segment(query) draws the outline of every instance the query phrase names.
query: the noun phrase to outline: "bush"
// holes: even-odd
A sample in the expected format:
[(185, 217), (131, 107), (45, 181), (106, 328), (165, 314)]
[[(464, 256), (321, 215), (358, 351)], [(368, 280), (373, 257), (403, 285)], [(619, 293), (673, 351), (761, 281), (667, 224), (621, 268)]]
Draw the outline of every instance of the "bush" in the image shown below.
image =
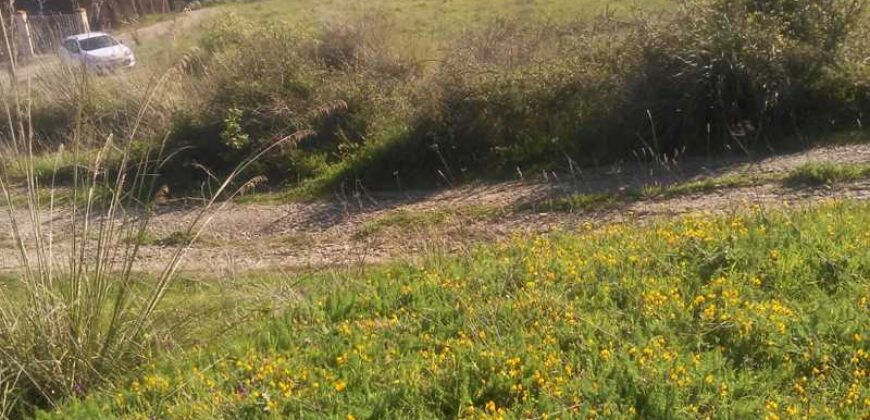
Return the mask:
[(387, 114), (393, 94), (399, 85), (395, 80), (412, 70), (410, 65), (396, 61), (387, 54), (372, 49), (376, 43), (363, 36), (346, 35), (355, 30), (349, 27), (317, 33), (276, 24), (259, 27), (231, 15), (208, 28), (201, 44), (200, 53), (189, 67), (192, 96), (198, 104), (188, 107), (192, 111), (177, 116), (170, 144), (175, 149), (189, 149), (176, 158), (177, 165), (168, 169), (171, 179), (190, 179), (186, 165), (193, 161), (219, 173), (234, 167), (238, 160), (276, 140), (301, 131), (311, 130), (312, 134), (298, 142), (295, 148), (286, 148), (267, 157), (259, 163), (261, 173), (276, 183), (315, 176), (328, 164), (337, 162), (352, 154)]
[(440, 154), (439, 158), (463, 171), (501, 173), (530, 165), (566, 165), (571, 158), (591, 163), (599, 159), (615, 158), (621, 150), (606, 137), (606, 123), (621, 97), (625, 79), (625, 70), (618, 67), (622, 45), (613, 43), (611, 37), (619, 37), (618, 29), (612, 25), (593, 28), (581, 26), (566, 27), (500, 21), (480, 32), (464, 35), (451, 50), (431, 85), (432, 94), (418, 108), (415, 136), (419, 136)]
[(624, 113), (638, 117), (648, 110), (655, 124), (653, 147), (659, 152), (685, 146), (696, 150), (710, 140), (714, 146), (736, 143), (742, 147), (749, 147), (762, 141), (771, 142), (794, 130), (828, 122), (833, 118), (854, 122), (857, 96), (866, 95), (866, 84), (861, 94), (852, 73), (843, 68), (849, 66), (843, 48), (864, 11), (862, 2), (847, 0), (816, 0), (805, 2), (745, 0), (684, 1), (673, 18), (655, 25), (639, 26), (630, 40), (639, 46), (642, 60), (633, 83), (634, 94)]
[(638, 156), (743, 150), (779, 145), (803, 131), (855, 128), (870, 105), (870, 74), (865, 67), (867, 14), (861, 1), (817, 0), (806, 2), (743, 0), (684, 0), (668, 14), (657, 16), (638, 15), (630, 23), (606, 19), (558, 24), (532, 20), (499, 20), (454, 36), (433, 63), (416, 60), (414, 52), (402, 48), (392, 21), (374, 14), (344, 25), (315, 28), (292, 28), (278, 22), (262, 26), (229, 14), (207, 29), (194, 56), (187, 61), (186, 112), (176, 115), (170, 146), (184, 150), (165, 174), (175, 183), (197, 184), (209, 176), (189, 177), (192, 162), (221, 174), (265, 144), (301, 130), (310, 130), (311, 136), (262, 160), (257, 169), (275, 185), (315, 178), (320, 189), (360, 183), (370, 186), (412, 185), (530, 171), (567, 169), (577, 164), (597, 164)]
[(648, 156), (681, 152), (720, 152), (731, 149), (750, 150), (779, 143), (803, 131), (855, 128), (868, 104), (868, 74), (861, 55), (866, 14), (861, 1), (814, 1), (797, 7), (796, 3), (724, 0), (683, 1), (674, 12), (663, 17), (638, 16), (630, 25), (605, 20), (584, 24), (545, 24), (527, 21), (497, 21), (484, 28), (462, 34), (446, 51), (442, 64), (415, 90), (414, 113), (407, 129), (394, 131), (400, 136), (375, 146), (342, 175), (386, 186), (398, 175), (415, 180), (468, 175), (504, 174), (543, 167), (565, 169), (574, 164), (602, 163), (639, 155)]

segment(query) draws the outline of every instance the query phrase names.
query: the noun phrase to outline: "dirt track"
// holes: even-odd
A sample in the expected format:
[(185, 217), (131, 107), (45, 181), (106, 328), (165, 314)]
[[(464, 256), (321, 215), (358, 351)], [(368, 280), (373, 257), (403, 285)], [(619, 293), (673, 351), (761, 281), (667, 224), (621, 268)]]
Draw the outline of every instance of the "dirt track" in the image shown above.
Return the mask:
[[(172, 14), (170, 19), (139, 28), (126, 28), (115, 34), (118, 38), (135, 49), (141, 43), (161, 39), (169, 40), (174, 39), (175, 35), (199, 25), (209, 18), (220, 13), (220, 9), (214, 8), (206, 8), (177, 14)], [(38, 55), (25, 62), (18, 63), (16, 69), (16, 78), (20, 81), (32, 80), (46, 74), (50, 75), (61, 62), (55, 53)], [(0, 73), (0, 82), (7, 85), (10, 79), (8, 72), (4, 71)]]
[[(606, 209), (577, 212), (546, 212), (546, 207), (518, 206), (572, 193), (619, 192), (651, 184), (666, 185), (676, 182), (723, 175), (784, 173), (808, 161), (828, 161), (842, 163), (870, 163), (870, 144), (819, 149), (757, 160), (737, 158), (708, 160), (692, 159), (675, 163), (642, 165), (619, 165), (591, 170), (578, 171), (572, 175), (535, 174), (523, 180), (490, 184), (477, 184), (439, 190), (376, 194), (358, 191), (313, 203), (255, 204), (231, 204), (216, 215), (201, 241), (189, 251), (186, 267), (191, 270), (214, 272), (281, 267), (296, 268), (377, 262), (416, 255), (425, 250), (446, 250), (456, 252), (481, 241), (505, 238), (518, 233), (538, 233), (562, 229), (569, 230), (582, 223), (600, 224), (624, 221), (648, 220), (693, 212), (732, 212), (755, 204), (772, 207), (807, 203), (826, 198), (870, 199), (870, 180), (829, 188), (787, 188), (775, 182), (750, 187), (725, 189), (667, 199), (628, 200)], [(143, 249), (140, 268), (151, 270), (160, 268), (175, 248), (159, 245), (160, 240), (184, 229), (193, 216), (192, 209), (167, 206), (151, 222), (151, 236), (158, 239)], [(120, 34), (129, 43), (152, 39), (171, 37), (173, 33), (198, 24), (220, 10), (203, 9), (183, 15), (179, 18)], [(4, 210), (0, 216), (0, 272), (18, 269), (18, 257), (9, 235), (9, 217)], [(55, 216), (57, 230), (62, 231), (66, 213)], [(50, 215), (42, 214), (39, 218), (45, 223)], [(26, 215), (22, 212), (16, 216), (23, 221)], [(26, 221), (21, 230), (29, 231)]]
[[(571, 229), (583, 223), (600, 224), (625, 221), (649, 220), (692, 212), (722, 213), (742, 210), (751, 205), (778, 207), (787, 204), (800, 205), (827, 198), (848, 198), (862, 200), (870, 198), (870, 180), (835, 187), (791, 188), (775, 182), (750, 187), (723, 189), (708, 193), (687, 195), (674, 198), (629, 201), (604, 209), (581, 212), (547, 212), (517, 205), (566, 194), (623, 190), (654, 182), (661, 184), (720, 175), (784, 172), (810, 161), (819, 162), (870, 163), (870, 144), (828, 148), (752, 161), (734, 159), (711, 162), (690, 160), (666, 168), (660, 165), (638, 165), (605, 168), (576, 175), (571, 181), (522, 181), (472, 185), (440, 190), (382, 194), (358, 194), (311, 203), (261, 204), (231, 204), (215, 215), (201, 242), (188, 251), (186, 269), (214, 273), (282, 267), (290, 269), (376, 262), (411, 256), (426, 250), (443, 250), (457, 252), (481, 241), (505, 238), (518, 233), (536, 233)], [(184, 229), (193, 216), (193, 210), (167, 206), (151, 221), (152, 237), (165, 238)], [(142, 253), (141, 269), (159, 269), (173, 251), (173, 246), (147, 245)], [(13, 248), (7, 236), (0, 241), (0, 271), (14, 270), (18, 262)], [(0, 219), (3, 233), (8, 232), (8, 216), (4, 214)], [(400, 223), (396, 215), (405, 215), (408, 219)]]
[(156, 39), (172, 39), (174, 35), (199, 25), (205, 20), (210, 17), (220, 13), (220, 10), (215, 8), (205, 8), (171, 15), (171, 19), (163, 21), (147, 26), (138, 28), (122, 30), (117, 36), (129, 44), (137, 44), (140, 42)]

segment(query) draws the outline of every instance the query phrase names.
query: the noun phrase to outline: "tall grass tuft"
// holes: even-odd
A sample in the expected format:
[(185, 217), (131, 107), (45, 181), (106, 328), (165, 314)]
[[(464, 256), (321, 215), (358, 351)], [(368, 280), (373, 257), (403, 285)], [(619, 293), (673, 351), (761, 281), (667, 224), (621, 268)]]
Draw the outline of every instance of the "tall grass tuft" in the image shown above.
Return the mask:
[[(48, 185), (41, 170), (44, 158), (37, 156), (38, 134), (33, 124), (30, 86), (16, 81), (14, 61), (10, 63), (12, 83), (3, 94), (7, 132), (3, 133), (3, 151), (0, 155), (0, 190), (19, 264), (11, 279), (0, 286), (0, 416), (21, 416), (41, 407), (54, 407), (67, 398), (82, 395), (143, 362), (165, 342), (155, 326), (155, 314), (188, 249), (206, 227), (214, 213), (239, 192), (231, 190), (242, 172), (269, 152), (299, 139), (298, 135), (285, 136), (263, 145), (234, 168), (205, 199), (186, 229), (184, 237), (156, 276), (147, 278), (137, 273), (137, 262), (155, 207), (155, 185), (159, 168), (172, 156), (162, 141), (148, 142), (144, 147), (135, 141), (146, 115), (154, 111), (153, 100), (175, 69), (171, 69), (153, 78), (123, 138), (108, 133), (93, 152), (95, 130), (89, 130), (84, 119), (90, 75), (79, 73), (81, 91), (76, 102), (74, 128), (64, 146), (57, 150)], [(54, 183), (61, 157), (70, 157), (76, 164), (70, 169), (68, 190), (70, 206), (58, 202), (60, 188)], [(13, 49), (6, 37), (6, 48)]]

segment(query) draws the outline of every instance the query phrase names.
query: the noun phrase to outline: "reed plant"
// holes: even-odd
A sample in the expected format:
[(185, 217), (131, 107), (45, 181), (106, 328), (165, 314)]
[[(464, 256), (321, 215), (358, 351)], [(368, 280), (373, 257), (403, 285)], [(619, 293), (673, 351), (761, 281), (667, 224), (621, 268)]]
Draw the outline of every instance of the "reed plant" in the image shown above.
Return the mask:
[[(41, 139), (32, 119), (32, 85), (21, 81), (14, 61), (9, 63), (10, 81), (2, 94), (7, 129), (0, 140), (0, 186), (11, 239), (17, 254), (18, 266), (0, 288), (0, 416), (22, 417), (39, 408), (54, 407), (69, 397), (82, 396), (93, 389), (110, 383), (113, 378), (144, 362), (172, 338), (161, 336), (155, 325), (156, 314), (187, 253), (217, 211), (247, 186), (238, 179), (249, 166), (277, 148), (292, 144), (306, 134), (292, 134), (262, 145), (221, 179), (216, 179), (198, 204), (181, 240), (156, 275), (146, 278), (137, 271), (140, 251), (147, 238), (149, 223), (157, 205), (159, 168), (175, 155), (163, 141), (137, 142), (144, 119), (157, 108), (152, 103), (179, 69), (174, 67), (154, 76), (144, 93), (125, 133), (120, 137), (111, 132), (96, 140), (100, 132), (89, 127), (85, 110), (94, 76), (81, 69), (74, 80), (74, 122), (72, 131), (54, 154), (52, 167), (46, 180), (45, 157), (37, 153)], [(56, 181), (58, 170), (63, 162), (75, 162), (68, 171), (69, 182), (61, 188)], [(8, 51), (15, 50), (9, 36), (3, 38)], [(71, 199), (60, 203), (61, 194)]]

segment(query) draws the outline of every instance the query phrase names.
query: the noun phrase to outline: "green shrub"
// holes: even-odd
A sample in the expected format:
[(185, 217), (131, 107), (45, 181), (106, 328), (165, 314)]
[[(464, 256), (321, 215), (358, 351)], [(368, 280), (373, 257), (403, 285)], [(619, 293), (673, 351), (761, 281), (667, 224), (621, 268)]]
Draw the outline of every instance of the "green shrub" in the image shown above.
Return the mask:
[(867, 31), (858, 23), (867, 18), (862, 2), (819, 0), (798, 7), (794, 2), (701, 0), (681, 2), (680, 7), (664, 17), (641, 17), (629, 26), (610, 21), (558, 25), (527, 21), (497, 21), (480, 30), (463, 34), (449, 46), (441, 63), (415, 92), (412, 120), (392, 138), (375, 145), (343, 175), (387, 186), (397, 174), (413, 180), (514, 173), (517, 169), (556, 168), (618, 160), (635, 155), (648, 156), (687, 151), (693, 153), (739, 149), (746, 151), (796, 137), (794, 132), (857, 128), (868, 104), (868, 77), (857, 38)]
[(584, 26), (572, 27), (515, 22), (498, 21), (478, 33), (466, 34), (452, 47), (429, 88), (435, 93), (417, 107), (414, 140), (428, 145), (440, 155), (431, 161), (453, 166), (456, 171), (470, 170), (474, 173), (512, 173), (519, 165), (525, 168), (530, 165), (567, 166), (571, 158), (589, 164), (601, 159), (615, 158), (626, 149), (607, 137), (605, 128), (615, 105), (619, 104), (625, 82), (625, 71), (616, 64), (622, 47), (612, 41), (620, 36), (616, 27), (601, 27), (594, 33)]

